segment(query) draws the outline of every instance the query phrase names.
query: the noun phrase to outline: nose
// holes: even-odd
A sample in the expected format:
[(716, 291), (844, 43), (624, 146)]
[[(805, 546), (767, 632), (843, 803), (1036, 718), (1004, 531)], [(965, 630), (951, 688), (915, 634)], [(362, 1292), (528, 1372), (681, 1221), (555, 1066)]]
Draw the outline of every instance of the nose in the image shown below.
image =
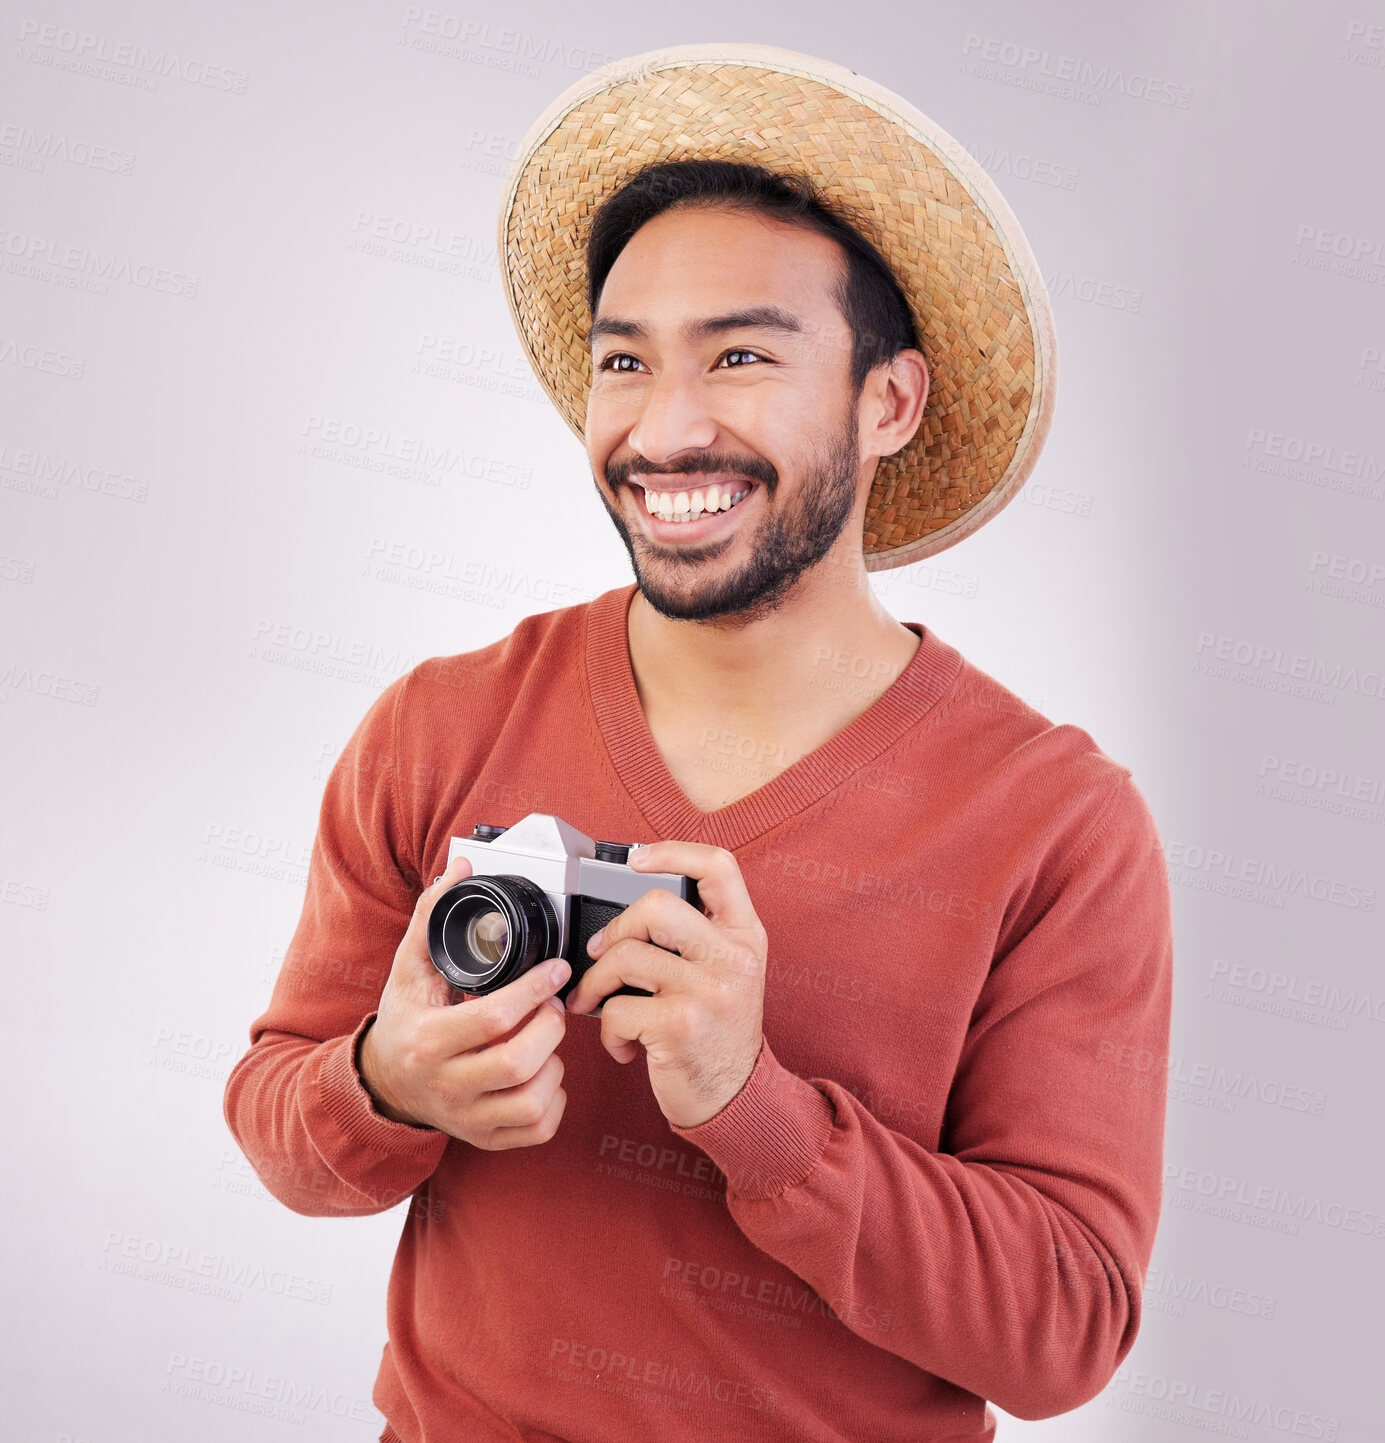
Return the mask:
[(684, 450), (709, 450), (717, 434), (717, 425), (708, 412), (700, 388), (693, 378), (678, 374), (674, 368), (667, 368), (647, 387), (638, 420), (628, 434), (629, 444), (652, 465), (668, 464)]

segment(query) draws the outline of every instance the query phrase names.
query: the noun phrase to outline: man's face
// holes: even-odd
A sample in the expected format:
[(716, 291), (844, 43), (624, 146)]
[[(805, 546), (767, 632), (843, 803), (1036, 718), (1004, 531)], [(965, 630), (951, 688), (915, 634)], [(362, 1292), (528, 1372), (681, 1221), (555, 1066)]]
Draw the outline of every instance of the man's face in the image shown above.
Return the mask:
[(598, 492), (630, 555), (641, 592), (660, 613), (677, 619), (755, 618), (778, 606), (802, 574), (841, 543), (859, 548), (860, 522), (845, 530), (863, 504), (855, 396), (850, 383), (851, 335), (832, 293), (846, 262), (839, 247), (827, 237), (755, 213), (700, 206), (667, 211), (644, 225), (625, 246), (606, 279), (592, 329), (592, 381), (584, 434)]

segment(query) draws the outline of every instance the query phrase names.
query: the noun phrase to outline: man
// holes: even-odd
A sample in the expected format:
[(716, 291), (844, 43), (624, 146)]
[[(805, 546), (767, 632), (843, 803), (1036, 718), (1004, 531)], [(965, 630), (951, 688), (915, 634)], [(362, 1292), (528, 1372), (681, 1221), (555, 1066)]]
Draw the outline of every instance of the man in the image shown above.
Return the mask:
[[(921, 553), (995, 513), (1035, 458), (1052, 398), (1052, 339), (1022, 237), (997, 198), (915, 111), (835, 66), (758, 47), (686, 47), (584, 79), (541, 120), (517, 161), (502, 217), (507, 293), (539, 375), (584, 442), (599, 496), (630, 553), (636, 584), (527, 620), (494, 646), (425, 663), (386, 689), (356, 731), (328, 781), (302, 918), (271, 1001), (226, 1089), (227, 1120), (270, 1190), (297, 1211), (325, 1216), (376, 1213), (413, 1194), (388, 1293), (389, 1341), (374, 1394), (392, 1439), (991, 1439), (989, 1400), (1024, 1418), (1051, 1417), (1096, 1395), (1133, 1344), (1159, 1206), (1164, 1101), (1112, 1060), (1166, 1053), (1172, 968), (1168, 888), (1155, 825), (1130, 775), (1078, 727), (1052, 725), (920, 623), (898, 623), (871, 597), (866, 566)], [(562, 1003), (568, 963), (542, 963), (488, 996), (459, 1000), (430, 961), (425, 931), (433, 903), (471, 868), (446, 862), (451, 838), (538, 811), (599, 837), (644, 842), (630, 866), (694, 877), (700, 905), (648, 891), (590, 941), (591, 965)], [(994, 306), (868, 238), (815, 184), (838, 148), (859, 157), (863, 125), (896, 185), (869, 184), (870, 158), (842, 163), (858, 201), (912, 205), (934, 162), (948, 171), (900, 245), (928, 241), (944, 274), (946, 236), (969, 226)], [(748, 155), (766, 93), (803, 125), (780, 128), (778, 167)], [(589, 211), (579, 295), (565, 215)], [(688, 154), (688, 116), (715, 139)]]

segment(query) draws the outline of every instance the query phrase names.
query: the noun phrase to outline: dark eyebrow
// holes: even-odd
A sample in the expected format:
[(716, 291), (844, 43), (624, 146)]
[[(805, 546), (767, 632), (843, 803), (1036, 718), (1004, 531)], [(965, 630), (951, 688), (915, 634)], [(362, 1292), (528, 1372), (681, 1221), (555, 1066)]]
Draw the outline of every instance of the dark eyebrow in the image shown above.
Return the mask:
[[(686, 321), (681, 329), (682, 338), (689, 341), (703, 339), (732, 330), (752, 328), (773, 330), (801, 335), (804, 326), (794, 315), (776, 305), (760, 305), (721, 315)], [(592, 325), (589, 334), (589, 344), (594, 345), (598, 339), (606, 335), (635, 339), (646, 339), (649, 331), (641, 322), (610, 316), (598, 316)]]

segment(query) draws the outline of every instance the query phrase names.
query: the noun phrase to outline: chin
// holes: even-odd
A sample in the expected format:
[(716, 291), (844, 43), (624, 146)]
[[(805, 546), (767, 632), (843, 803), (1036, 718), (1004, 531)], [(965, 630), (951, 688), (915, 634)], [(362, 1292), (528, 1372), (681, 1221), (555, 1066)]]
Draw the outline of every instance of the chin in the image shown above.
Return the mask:
[(669, 582), (657, 574), (651, 576), (648, 569), (636, 566), (636, 583), (645, 601), (661, 615), (671, 620), (749, 624), (778, 609), (798, 579), (797, 574), (770, 578), (754, 576), (744, 569), (719, 578), (688, 576)]

